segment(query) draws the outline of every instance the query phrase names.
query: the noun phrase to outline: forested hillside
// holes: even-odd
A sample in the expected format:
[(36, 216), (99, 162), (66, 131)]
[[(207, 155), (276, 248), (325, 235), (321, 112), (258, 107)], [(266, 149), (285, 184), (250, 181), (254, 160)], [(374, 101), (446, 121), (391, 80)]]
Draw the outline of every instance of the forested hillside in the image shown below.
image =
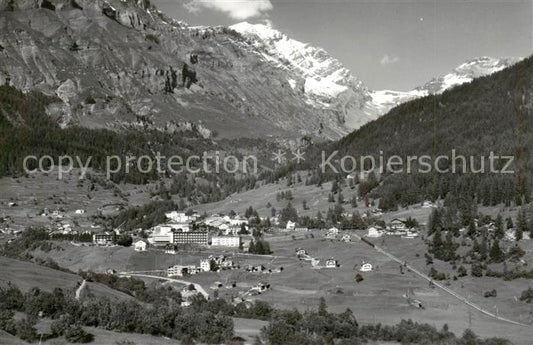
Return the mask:
[[(409, 156), (429, 155), (433, 157), (440, 155), (451, 156), (451, 151), (455, 149), (456, 155), (473, 156), (476, 170), (480, 167), (480, 155), (486, 158), (485, 164), (488, 171), (488, 158), (491, 151), (500, 156), (514, 155), (513, 174), (432, 173), (428, 174), (414, 173), (386, 177), (380, 187), (372, 195), (381, 198), (380, 207), (390, 210), (400, 204), (405, 205), (461, 192), (463, 197), (470, 196), (487, 205), (493, 204), (529, 201), (531, 184), (533, 137), (533, 58), (530, 57), (509, 68), (489, 76), (476, 79), (470, 83), (454, 88), (439, 95), (429, 96), (400, 105), (381, 118), (364, 126), (333, 145), (333, 149), (340, 151), (338, 157), (348, 154), (357, 157), (361, 155), (372, 155), (377, 158), (382, 154), (386, 159), (392, 155)], [(442, 160), (439, 165), (443, 169), (451, 167), (451, 161)], [(506, 161), (502, 160), (494, 166), (501, 169)]]

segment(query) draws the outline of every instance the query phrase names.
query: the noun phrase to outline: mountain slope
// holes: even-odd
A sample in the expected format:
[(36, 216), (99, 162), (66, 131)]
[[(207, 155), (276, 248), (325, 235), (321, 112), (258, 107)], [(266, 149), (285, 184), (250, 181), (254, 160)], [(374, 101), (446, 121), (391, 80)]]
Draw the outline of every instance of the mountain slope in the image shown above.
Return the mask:
[[(380, 198), (380, 208), (393, 209), (398, 205), (407, 205), (437, 197), (445, 197), (450, 194), (464, 198), (468, 196), (475, 198), (487, 206), (502, 203), (509, 205), (513, 202), (521, 205), (523, 197), (528, 202), (531, 193), (533, 161), (533, 57), (529, 57), (508, 68), (487, 76), (475, 79), (470, 83), (458, 86), (439, 95), (431, 95), (402, 104), (375, 121), (367, 124), (339, 141), (333, 148), (339, 151), (337, 159), (346, 154), (357, 157), (372, 154), (377, 160), (382, 154), (385, 163), (392, 155), (400, 155), (404, 162), (403, 173), (388, 175), (374, 196)], [(439, 162), (439, 168), (449, 172), (437, 173), (434, 168), (429, 172), (415, 161), (411, 166), (411, 173), (407, 173), (407, 157), (411, 156), (417, 159), (425, 155), (432, 157), (443, 155), (447, 157)], [(509, 159), (495, 159), (492, 166), (489, 159), (492, 151), (495, 156), (514, 156), (513, 161), (506, 171), (515, 173), (493, 173), (491, 169), (502, 170)], [(462, 160), (456, 161), (456, 170), (454, 174), (452, 149), (456, 155), (466, 157), (466, 173), (462, 173)], [(481, 158), (485, 161), (483, 173), (471, 173), (482, 168)], [(416, 166), (422, 167), (420, 173)]]
[(460, 65), (449, 73), (438, 77), (431, 80), (416, 90), (433, 94), (436, 93), (441, 93), (451, 88), (471, 81), (476, 78), (492, 74), (510, 66), (522, 60), (518, 58), (504, 58), (498, 59), (490, 57), (482, 57), (470, 60)]
[(441, 93), (451, 88), (471, 81), (475, 78), (491, 74), (520, 61), (513, 58), (498, 59), (486, 57), (471, 60), (459, 66), (449, 73), (433, 79), (422, 86), (407, 92), (388, 90), (369, 90), (362, 81), (355, 76), (338, 61), (322, 49), (295, 40), (265, 24), (252, 24), (244, 22), (229, 27), (238, 32), (248, 39), (251, 45), (257, 48), (257, 53), (265, 59), (290, 72), (294, 72), (302, 78), (296, 79), (289, 79), (290, 86), (295, 90), (301, 91), (306, 102), (316, 108), (334, 109), (340, 112), (340, 119), (350, 129), (356, 129), (386, 113), (395, 106), (420, 97), (435, 93)]
[[(267, 136), (292, 137), (307, 134), (336, 138), (348, 131), (342, 122), (336, 109), (323, 108), (317, 109), (303, 101), (300, 91), (290, 88), (289, 80), (299, 80), (299, 75), (280, 68), (253, 53), (256, 49), (234, 31), (223, 27), (190, 27), (145, 6), (144, 2), (127, 1), (51, 0), (46, 3), (54, 3), (54, 9), (40, 8), (21, 0), (15, 0), (15, 11), (0, 11), (0, 83), (6, 82), (22, 90), (38, 90), (50, 95), (57, 95), (63, 102), (49, 107), (50, 114), (57, 116), (64, 125), (77, 124), (90, 127), (120, 128), (133, 126), (178, 129), (194, 124), (213, 129), (226, 136)], [(195, 85), (188, 90), (181, 87), (181, 69), (188, 53), (196, 53), (199, 57), (197, 72), (201, 86)]]
[[(371, 91), (337, 60), (322, 49), (296, 41), (265, 25), (242, 23), (230, 27), (191, 27), (182, 22), (169, 18), (149, 5), (148, 0), (49, 0), (43, 1), (14, 0), (0, 2), (0, 84), (7, 83), (25, 92), (35, 90), (57, 97), (62, 101), (48, 106), (48, 112), (64, 126), (77, 125), (94, 128), (154, 128), (170, 131), (180, 131), (194, 128), (207, 137), (216, 132), (225, 137), (260, 137), (297, 138), (305, 135), (338, 138), (382, 115), (398, 104), (452, 86), (449, 79), (437, 79), (418, 89), (409, 92)], [(188, 89), (182, 87), (181, 68), (191, 52), (199, 55), (199, 62), (196, 68), (199, 82)], [(482, 60), (485, 66), (475, 69), (479, 64), (461, 69), (461, 81), (496, 70), (500, 65)]]

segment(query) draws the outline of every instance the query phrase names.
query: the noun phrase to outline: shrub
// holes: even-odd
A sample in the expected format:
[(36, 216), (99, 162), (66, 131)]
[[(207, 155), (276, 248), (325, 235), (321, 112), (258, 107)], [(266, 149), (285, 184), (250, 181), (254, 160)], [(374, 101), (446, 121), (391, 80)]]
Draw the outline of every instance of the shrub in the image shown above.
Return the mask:
[(65, 339), (70, 342), (77, 343), (88, 343), (93, 341), (94, 339), (94, 335), (85, 331), (81, 326), (77, 325), (78, 326), (72, 326), (69, 328), (65, 330)]

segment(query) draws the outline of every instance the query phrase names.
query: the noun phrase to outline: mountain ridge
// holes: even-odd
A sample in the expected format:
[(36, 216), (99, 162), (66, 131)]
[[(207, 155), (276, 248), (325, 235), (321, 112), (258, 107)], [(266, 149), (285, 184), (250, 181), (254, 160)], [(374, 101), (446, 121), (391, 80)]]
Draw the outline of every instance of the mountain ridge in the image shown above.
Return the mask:
[[(75, 125), (119, 130), (123, 128), (158, 129), (165, 131), (178, 131), (195, 127), (207, 137), (219, 134), (226, 137), (252, 136), (278, 138), (295, 138), (307, 136), (337, 139), (382, 115), (398, 104), (424, 95), (424, 89), (407, 92), (369, 90), (364, 83), (324, 50), (292, 39), (277, 30), (256, 24), (242, 23), (229, 27), (194, 27), (158, 12), (147, 0), (87, 0), (7, 1), (0, 1), (0, 57), (0, 83), (8, 83), (25, 92), (35, 90), (62, 100), (50, 105), (46, 111), (64, 126)], [(181, 69), (191, 51), (199, 55), (198, 74), (200, 82), (189, 89), (181, 87)]]

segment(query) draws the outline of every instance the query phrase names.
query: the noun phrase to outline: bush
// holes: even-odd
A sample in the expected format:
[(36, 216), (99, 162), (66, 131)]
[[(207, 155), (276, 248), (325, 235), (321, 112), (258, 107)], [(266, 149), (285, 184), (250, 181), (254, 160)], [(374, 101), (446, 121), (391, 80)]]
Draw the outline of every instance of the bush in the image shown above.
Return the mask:
[(94, 339), (94, 335), (85, 331), (81, 326), (77, 325), (78, 326), (72, 326), (69, 328), (65, 330), (65, 339), (70, 342), (77, 343), (88, 343), (93, 341)]
[(487, 298), (492, 297), (496, 297), (497, 295), (497, 293), (496, 289), (494, 289), (490, 291), (486, 291), (484, 294), (484, 297)]
[(483, 270), (481, 266), (479, 265), (472, 265), (471, 271), (471, 275), (474, 277), (481, 277), (483, 274)]
[(532, 303), (533, 301), (533, 290), (530, 286), (527, 290), (524, 290), (521, 294), (520, 301), (524, 301), (527, 303)]

